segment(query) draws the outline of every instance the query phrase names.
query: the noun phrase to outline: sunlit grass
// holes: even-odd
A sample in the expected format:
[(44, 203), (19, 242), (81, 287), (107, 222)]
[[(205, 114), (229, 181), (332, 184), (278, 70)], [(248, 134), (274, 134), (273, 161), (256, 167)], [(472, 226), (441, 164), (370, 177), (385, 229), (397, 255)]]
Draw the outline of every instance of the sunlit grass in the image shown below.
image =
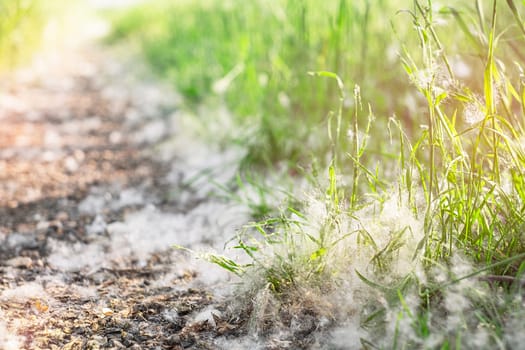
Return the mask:
[(5, 70), (11, 69), (28, 58), (33, 53), (40, 43), (42, 30), (45, 25), (45, 16), (42, 4), (38, 1), (4, 0), (0, 2), (0, 69)]
[[(50, 1), (28, 0), (0, 0), (0, 72), (10, 71), (19, 66), (29, 62), (36, 52), (42, 50), (47, 43), (45, 41), (51, 39), (45, 37), (51, 34), (56, 35), (57, 33), (50, 33), (50, 25), (53, 21), (55, 25), (68, 15), (68, 10), (74, 7), (79, 1), (54, 0)], [(65, 31), (64, 27), (56, 30), (60, 30)], [(60, 34), (66, 36), (65, 32)], [(56, 41), (57, 37), (52, 39)]]
[[(360, 326), (371, 333), (360, 342), (372, 348), (453, 348), (513, 344), (511, 324), (523, 314), (523, 306), (513, 297), (521, 292), (525, 255), (525, 154), (524, 49), (523, 6), (511, 0), (462, 4), (425, 1), (332, 1), (326, 7), (307, 2), (280, 1), (274, 2), (192, 2), (137, 9), (116, 19), (113, 39), (127, 37), (138, 41), (155, 69), (175, 83), (192, 104), (226, 103), (239, 127), (249, 131), (239, 142), (247, 148), (247, 164), (266, 165), (266, 172), (285, 160), (290, 178), (308, 177), (312, 193), (307, 198), (290, 195), (279, 214), (264, 200), (247, 202), (257, 220), (239, 232), (233, 247), (248, 256), (248, 265), (216, 254), (206, 258), (248, 281), (246, 295), (257, 333), (268, 334), (268, 317), (285, 322), (292, 312), (301, 313), (300, 303), (317, 317), (319, 330), (336, 320), (360, 315)], [(347, 291), (354, 298), (346, 313), (335, 305)], [(253, 184), (261, 199), (271, 198), (272, 186)], [(454, 321), (457, 328), (443, 327), (444, 321)], [(312, 307), (312, 300), (318, 301), (323, 308)], [(454, 298), (462, 302), (455, 309)]]
[[(329, 110), (338, 103), (338, 87), (333, 81), (311, 78), (308, 71), (328, 71), (337, 73), (344, 81), (357, 82), (375, 95), (374, 107), (386, 112), (393, 106), (393, 100), (404, 93), (401, 67), (397, 63), (395, 43), (389, 20), (395, 15), (396, 5), (383, 1), (330, 1), (319, 7), (315, 1), (212, 1), (203, 2), (195, 1), (174, 2), (160, 1), (137, 8), (122, 16), (117, 15), (113, 38), (131, 37), (139, 40), (146, 56), (161, 75), (172, 81), (190, 102), (225, 103), (238, 123), (252, 129), (241, 141), (249, 145), (247, 163), (274, 166), (283, 161), (292, 166), (308, 164), (312, 154), (325, 153), (330, 146), (325, 137)], [(381, 93), (388, 84), (396, 84), (399, 88), (394, 95)], [(375, 67), (381, 67), (382, 75), (374, 74)], [(391, 17), (382, 17), (389, 12)]]

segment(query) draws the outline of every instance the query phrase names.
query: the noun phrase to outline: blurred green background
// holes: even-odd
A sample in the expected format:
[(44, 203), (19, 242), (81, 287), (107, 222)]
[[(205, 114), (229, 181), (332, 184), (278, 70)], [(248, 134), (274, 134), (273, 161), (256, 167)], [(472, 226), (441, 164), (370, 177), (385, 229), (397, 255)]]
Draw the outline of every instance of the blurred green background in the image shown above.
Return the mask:
[[(189, 0), (169, 1), (147, 1), (125, 12), (119, 11), (109, 14), (115, 26), (109, 39), (112, 43), (126, 38), (138, 45), (159, 75), (172, 82), (185, 97), (188, 104), (227, 105), (237, 125), (251, 130), (239, 141), (249, 146), (247, 162), (271, 167), (285, 162), (293, 166), (310, 162), (312, 155), (322, 159), (332, 144), (326, 136), (330, 111), (337, 111), (340, 95), (335, 80), (310, 76), (309, 71), (329, 71), (337, 74), (345, 84), (344, 123), (348, 121), (354, 105), (353, 91), (356, 84), (360, 86), (364, 111), (362, 121), (366, 124), (367, 104), (372, 105), (377, 130), (384, 130), (389, 117), (395, 115), (402, 121), (407, 134), (417, 135), (424, 120), (420, 114), (426, 103), (418, 94), (411, 79), (404, 70), (401, 58), (407, 51), (418, 66), (424, 63), (416, 27), (425, 24), (417, 23), (413, 15), (418, 13), (416, 2), (408, 0), (365, 0), (361, 1), (335, 0), (319, 2), (314, 0), (194, 1)], [(420, 6), (427, 8), (433, 26), (442, 41), (442, 49), (448, 56), (456, 79), (475, 93), (483, 93), (483, 68), (485, 63), (491, 8), (490, 2), (422, 1)], [(510, 39), (521, 31), (506, 3), (500, 2), (498, 28), (502, 36), (498, 50), (509, 76), (519, 77), (519, 68), (512, 62), (523, 59), (524, 50)], [(379, 141), (370, 147), (383, 156), (391, 151), (385, 143)], [(445, 78), (446, 71), (437, 74)]]

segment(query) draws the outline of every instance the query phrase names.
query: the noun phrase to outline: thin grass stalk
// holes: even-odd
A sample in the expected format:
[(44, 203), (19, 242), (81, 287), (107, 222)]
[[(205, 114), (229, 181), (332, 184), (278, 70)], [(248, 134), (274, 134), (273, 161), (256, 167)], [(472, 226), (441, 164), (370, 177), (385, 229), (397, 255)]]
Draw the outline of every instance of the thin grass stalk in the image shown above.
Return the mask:
[[(434, 117), (433, 119), (434, 110), (432, 100), (432, 90), (433, 78), (428, 82), (424, 82), (426, 86), (421, 86), (420, 88), (426, 99), (428, 111), (427, 119), (428, 129), (429, 163), (428, 188), (427, 205), (425, 215), (425, 232), (430, 232), (432, 219), (431, 218), (432, 204), (434, 196), (435, 162), (434, 135)], [(432, 47), (429, 42), (425, 27), (422, 27), (418, 21), (418, 17), (416, 13), (411, 13), (413, 17), (419, 39), (422, 46), (425, 67), (429, 70), (431, 75), (433, 66), (432, 59)], [(415, 0), (414, 5), (423, 17), (427, 15), (417, 0)]]
[(448, 9), (453, 16), (460, 27), (461, 30), (466, 36), (478, 49), (482, 47), (482, 46), (479, 41), (472, 33), (469, 28), (467, 24), (461, 15), (460, 12), (453, 7), (449, 6)]
[[(492, 22), (491, 29), (489, 33), (489, 42), (487, 62), (485, 70), (485, 80), (484, 84), (485, 92), (485, 99), (488, 117), (490, 118), (493, 130), (497, 130), (496, 119), (495, 92), (494, 87), (495, 80), (494, 75), (497, 69), (494, 60), (494, 44), (495, 38), (494, 38), (496, 27), (496, 10), (497, 0), (493, 0), (493, 5)], [(492, 175), (496, 182), (500, 183), (498, 148), (499, 150), (499, 140), (496, 133), (492, 132), (492, 144), (493, 158)]]
[(525, 26), (523, 22), (520, 14), (513, 0), (506, 0), (507, 4), (511, 11), (522, 34), (525, 35)]
[(454, 74), (448, 59), (444, 52), (443, 46), (433, 27), (431, 19), (428, 18), (429, 14), (431, 15), (432, 1), (428, 0), (429, 12), (423, 10), (418, 0), (416, 0), (415, 3), (425, 22), (425, 28), (427, 28), (430, 33), (432, 38), (436, 44), (438, 50), (439, 50), (441, 58), (447, 69), (449, 75), (452, 80), (455, 80)]
[(354, 89), (354, 96), (355, 104), (353, 126), (353, 156), (356, 160), (353, 167), (353, 180), (351, 198), (350, 203), (350, 207), (354, 209), (357, 204), (360, 168), (357, 163), (360, 161), (360, 141), (359, 134), (358, 117), (359, 111), (362, 107), (361, 102), (360, 90), (357, 84)]
[(370, 0), (365, 0), (365, 9), (363, 21), (361, 27), (361, 58), (360, 81), (365, 82), (367, 69), (366, 68), (368, 52), (368, 44), (369, 40), (368, 39), (369, 35), (368, 31), (370, 16)]
[(485, 18), (484, 14), (483, 7), (481, 0), (476, 0), (475, 5), (478, 21), (479, 29), (482, 34), (486, 32), (485, 25)]

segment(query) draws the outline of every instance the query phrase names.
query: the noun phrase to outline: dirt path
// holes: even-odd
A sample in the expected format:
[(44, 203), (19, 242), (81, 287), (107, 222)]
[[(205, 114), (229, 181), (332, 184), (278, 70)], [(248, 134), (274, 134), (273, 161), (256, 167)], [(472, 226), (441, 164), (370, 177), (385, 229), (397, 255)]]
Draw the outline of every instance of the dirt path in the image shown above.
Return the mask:
[[(177, 96), (157, 82), (137, 73), (143, 69), (136, 62), (112, 56), (95, 46), (74, 52), (46, 57), (35, 65), (4, 80), (0, 99), (0, 349), (147, 349), (216, 348), (213, 339), (221, 335), (236, 335), (243, 333), (235, 322), (221, 318), (221, 294), (225, 293), (226, 275), (208, 265), (197, 265), (186, 255), (171, 248), (171, 244), (182, 244), (193, 248), (220, 247), (247, 218), (241, 209), (209, 195), (209, 178), (197, 174), (209, 174), (210, 164), (234, 164), (235, 154), (218, 153), (190, 140), (191, 136), (178, 129)], [(228, 167), (208, 176), (228, 177)]]

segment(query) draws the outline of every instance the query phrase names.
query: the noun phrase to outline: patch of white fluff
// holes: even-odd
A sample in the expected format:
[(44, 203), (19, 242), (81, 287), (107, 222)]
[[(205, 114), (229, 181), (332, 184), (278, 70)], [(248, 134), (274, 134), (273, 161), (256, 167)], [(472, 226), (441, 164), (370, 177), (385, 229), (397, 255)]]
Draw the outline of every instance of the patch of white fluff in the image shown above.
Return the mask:
[(192, 271), (196, 271), (197, 277), (191, 281), (191, 286), (198, 287), (204, 287), (209, 288), (213, 286), (220, 285), (220, 288), (214, 289), (213, 292), (215, 297), (218, 298), (229, 296), (234, 289), (234, 283), (238, 281), (238, 277), (230, 273), (226, 270), (214, 264), (208, 262), (204, 263), (200, 261), (188, 264)]
[[(175, 290), (185, 291), (189, 288), (205, 288), (213, 290), (213, 294), (216, 299), (231, 296), (239, 281), (239, 277), (222, 268), (217, 265), (195, 256), (188, 256), (191, 254), (179, 254), (180, 251), (175, 250), (176, 254), (172, 257), (172, 263), (171, 270), (166, 273), (162, 278), (151, 282), (151, 288), (171, 287)], [(238, 257), (227, 254), (229, 258), (233, 259), (236, 261), (241, 261)], [(188, 274), (196, 277), (186, 280), (182, 277)], [(209, 247), (202, 247), (203, 250), (209, 250)]]
[[(475, 319), (476, 309), (476, 302), (485, 298), (490, 297), (486, 286), (478, 281), (477, 277), (466, 278), (462, 279), (461, 278), (470, 274), (475, 270), (474, 266), (465, 258), (457, 254), (451, 257), (448, 280), (453, 279), (459, 279), (459, 281), (443, 290), (443, 305), (446, 311), (445, 327), (442, 331), (451, 334), (456, 334), (459, 329), (467, 329), (467, 324), (478, 324), (479, 320)], [(468, 341), (464, 339), (463, 342)]]
[[(38, 278), (37, 281), (42, 284), (45, 288), (46, 292), (51, 296), (61, 296), (66, 293), (88, 299), (94, 299), (98, 297), (98, 292), (96, 284), (92, 286), (72, 284), (65, 282), (63, 276), (48, 275), (50, 276), (43, 276)], [(52, 304), (55, 300), (48, 300), (47, 301)], [(61, 304), (60, 300), (55, 302)]]
[[(525, 301), (521, 300), (517, 304), (515, 310), (508, 320), (504, 326), (504, 335), (503, 339), (508, 349), (519, 349), (524, 347), (525, 341)], [(521, 295), (517, 297), (521, 299)]]
[(78, 209), (82, 214), (97, 215), (103, 212), (105, 208), (110, 208), (114, 210), (118, 210), (128, 206), (139, 205), (143, 205), (145, 202), (145, 195), (140, 189), (132, 188), (128, 188), (120, 189), (117, 184), (110, 192), (107, 188), (98, 187), (92, 188), (89, 195), (80, 202)]
[[(472, 302), (468, 296), (475, 290), (477, 294), (481, 294), (484, 288), (472, 278), (468, 279), (463, 279), (449, 287), (444, 292), (445, 296), (444, 300), (444, 304), (450, 316), (461, 315), (472, 307)], [(452, 278), (460, 278), (473, 272), (473, 266), (464, 259), (454, 256), (451, 260), (451, 265), (450, 269), (452, 274)]]
[[(419, 297), (416, 294), (406, 295), (404, 299), (405, 305), (400, 305), (397, 307), (387, 309), (386, 325), (387, 324), (386, 334), (378, 335), (383, 338), (379, 340), (383, 345), (388, 346), (394, 338), (396, 333), (398, 334), (398, 343), (401, 344), (409, 343), (416, 340), (416, 344), (421, 344), (423, 340), (417, 335), (414, 329), (414, 315), (417, 315), (417, 309), (420, 303)], [(371, 334), (371, 336), (375, 337), (379, 336), (376, 334)]]
[(153, 251), (161, 249), (164, 250), (176, 242), (176, 233), (184, 230), (183, 221), (179, 215), (175, 215), (165, 214), (156, 210), (152, 205), (142, 210), (126, 217), (125, 221), (121, 222), (116, 222), (108, 225), (107, 229), (111, 237), (111, 245), (115, 257), (134, 256), (141, 260), (146, 260)]
[(168, 136), (171, 131), (169, 129), (166, 121), (162, 119), (159, 119), (148, 122), (140, 129), (140, 131), (135, 134), (133, 138), (134, 142), (141, 144), (142, 143), (147, 143), (152, 144), (160, 141), (164, 137)]
[(102, 234), (106, 231), (107, 225), (102, 215), (98, 214), (97, 214), (93, 220), (92, 223), (86, 226), (86, 233), (91, 236), (101, 235)]
[(247, 349), (256, 350), (260, 350), (267, 349), (267, 344), (261, 340), (258, 340), (257, 337), (251, 336), (246, 336), (242, 337), (229, 339), (222, 337), (215, 339), (214, 344), (218, 349), (225, 350), (243, 350)]
[(94, 215), (98, 213), (103, 212), (102, 211), (106, 204), (106, 197), (94, 194), (90, 194), (80, 202), (78, 208), (80, 213)]
[[(501, 343), (499, 347), (495, 345), (491, 338), (494, 334), (491, 334), (492, 330), (490, 330), (488, 326), (478, 325), (474, 331), (470, 332), (464, 330), (462, 339), (465, 345), (461, 348), (472, 349), (503, 349), (505, 348)], [(507, 349), (518, 349), (523, 348), (523, 343), (521, 343), (516, 347), (507, 347)], [(521, 334), (523, 331), (523, 327), (520, 330)]]
[[(500, 343), (491, 325), (486, 325), (479, 317), (479, 305), (486, 303), (493, 303), (497, 298), (488, 288), (484, 282), (480, 282), (477, 276), (461, 279), (477, 270), (469, 260), (459, 255), (455, 255), (450, 258), (450, 263), (448, 267), (444, 266), (429, 271), (427, 278), (431, 278), (436, 283), (446, 284), (453, 280), (458, 280), (454, 284), (442, 288), (443, 301), (429, 312), (431, 320), (416, 319), (418, 315), (418, 307), (420, 298), (415, 291), (404, 296), (405, 304), (388, 308), (386, 317), (387, 331), (381, 343), (386, 346), (396, 333), (398, 343), (401, 347), (408, 344), (412, 347), (429, 348), (440, 348), (445, 341), (454, 342), (461, 340), (462, 348), (473, 349), (482, 349), (493, 348), (496, 343)], [(425, 322), (429, 330), (429, 336), (423, 337), (417, 333), (415, 325), (418, 322)], [(514, 334), (505, 329), (503, 340), (507, 344), (513, 344)], [(521, 323), (518, 327), (521, 333), (523, 326), (522, 318), (518, 318)], [(514, 329), (514, 324), (508, 329)], [(521, 317), (525, 314), (521, 311)], [(512, 346), (508, 348), (516, 348)]]
[[(356, 270), (365, 275), (369, 272), (373, 272), (371, 259), (397, 236), (402, 244), (390, 257), (388, 269), (389, 273), (381, 277), (382, 283), (389, 283), (399, 281), (399, 278), (422, 270), (417, 254), (417, 246), (424, 237), (423, 221), (415, 216), (410, 208), (406, 206), (406, 195), (401, 196), (401, 201), (399, 194), (393, 191), (383, 203), (374, 203), (353, 214), (353, 218), (343, 213), (338, 218), (338, 229), (327, 234), (331, 236), (326, 243), (334, 242), (343, 239), (329, 252), (328, 261), (328, 266), (345, 275), (344, 279), (352, 280), (353, 288), (363, 288), (363, 284), (354, 271)], [(327, 218), (330, 214), (324, 201), (310, 198), (305, 213), (309, 221), (302, 226), (304, 242), (299, 242), (303, 245), (296, 249), (304, 250), (305, 254), (311, 254), (318, 248), (317, 244), (305, 237), (310, 236), (319, 238), (319, 234), (325, 227)], [(370, 243), (364, 243), (363, 235), (359, 233), (364, 231), (373, 239), (375, 246)]]
[(126, 256), (131, 255), (145, 260), (153, 252), (157, 250), (164, 250), (174, 245), (179, 245), (189, 248), (193, 248), (201, 246), (222, 247), (224, 240), (247, 220), (246, 214), (241, 213), (238, 208), (219, 202), (207, 202), (196, 207), (190, 212), (185, 214), (175, 213), (163, 213), (151, 205), (126, 217), (125, 221), (109, 224), (107, 229), (111, 237), (111, 243), (113, 255)]
[(127, 206), (138, 205), (142, 205), (145, 201), (143, 192), (141, 190), (133, 188), (126, 188), (120, 192), (119, 196), (117, 201), (111, 204), (112, 209), (117, 210)]
[(466, 105), (464, 112), (464, 118), (466, 123), (470, 125), (473, 125), (482, 121), (485, 117), (485, 113), (483, 112), (481, 103), (477, 101), (473, 101)]
[(468, 63), (463, 60), (459, 57), (454, 57), (451, 61), (451, 67), (453, 71), (457, 78), (464, 79), (471, 77), (472, 73), (472, 69)]
[(446, 322), (447, 331), (452, 332), (456, 330), (460, 327), (464, 325), (465, 321), (465, 315), (469, 311), (471, 311), (472, 303), (470, 299), (465, 295), (465, 291), (459, 288), (451, 288), (445, 292), (444, 302), (444, 306), (447, 311)]
[[(336, 276), (340, 284), (333, 293), (317, 296), (330, 305), (337, 305), (334, 316), (339, 320), (344, 320), (344, 324), (333, 332), (329, 340), (333, 346), (327, 348), (361, 348), (360, 337), (367, 339), (367, 332), (360, 327), (360, 311), (366, 303), (378, 303), (384, 307), (388, 305), (380, 293), (363, 282), (355, 272), (357, 270), (372, 280), (384, 285), (399, 282), (401, 278), (417, 271), (422, 274), (423, 269), (417, 251), (418, 245), (424, 237), (423, 222), (413, 214), (412, 210), (405, 205), (408, 201), (405, 194), (401, 195), (394, 190), (382, 203), (375, 202), (350, 216), (343, 211), (334, 218), (337, 224), (330, 228), (327, 224), (327, 219), (332, 215), (324, 199), (324, 193), (309, 198), (303, 211), (306, 221), (294, 215), (292, 219), (303, 222), (298, 231), (287, 232), (292, 246), (276, 245), (272, 246), (268, 256), (278, 255), (286, 259), (291, 250), (298, 255), (307, 258), (320, 247), (310, 236), (319, 240), (324, 229), (326, 247), (338, 241), (334, 247), (329, 248), (327, 255), (323, 256), (328, 270)], [(377, 275), (371, 259), (398, 235), (401, 245), (391, 255), (388, 261), (388, 274)], [(415, 337), (412, 327), (414, 321), (407, 316), (399, 318), (399, 310), (387, 312), (387, 323), (391, 328), (387, 334), (393, 335), (397, 324), (400, 333), (411, 339)], [(407, 296), (405, 303), (413, 315), (421, 302), (417, 295)], [(373, 239), (375, 246), (369, 243), (363, 243), (363, 236), (359, 237), (358, 231), (365, 231)], [(304, 264), (304, 260), (298, 259), (299, 263)]]
[(22, 303), (28, 300), (38, 298), (48, 298), (49, 296), (44, 289), (40, 283), (34, 282), (30, 282), (19, 286), (18, 287), (4, 290), (0, 295), (0, 299), (7, 301), (21, 302)]
[(190, 185), (193, 191), (192, 195), (197, 198), (201, 198), (206, 196), (211, 192), (217, 192), (219, 185), (227, 184), (230, 180), (234, 178), (238, 170), (239, 163), (245, 153), (244, 149), (233, 147), (223, 150), (199, 143), (187, 136), (183, 135), (178, 135), (169, 144), (164, 146), (160, 152), (160, 157), (164, 153), (166, 158), (168, 154), (177, 157), (172, 170), (168, 176), (169, 181), (175, 183), (179, 182), (186, 185)]
[(81, 298), (92, 299), (96, 298), (99, 299), (99, 295), (98, 292), (97, 287), (93, 286), (88, 286), (70, 285), (69, 287), (71, 291), (72, 294), (75, 294), (81, 297)]
[(61, 241), (50, 239), (48, 243), (50, 248), (51, 252), (47, 260), (50, 265), (63, 271), (79, 271), (87, 267), (92, 268), (109, 267), (110, 261), (106, 261), (105, 246), (101, 241), (96, 242), (94, 241), (87, 244), (78, 242), (73, 244)]
[(423, 220), (416, 218), (412, 210), (406, 206), (406, 195), (399, 196), (399, 194), (394, 192), (387, 198), (383, 204), (375, 204), (365, 208), (355, 214), (358, 223), (353, 225), (357, 229), (363, 229), (368, 233), (375, 243), (376, 249), (363, 249), (364, 247), (357, 247), (357, 242), (354, 243), (359, 251), (364, 252), (364, 255), (369, 254), (366, 258), (369, 259), (379, 251), (383, 249), (394, 239), (399, 235), (402, 244), (394, 253), (393, 258), (390, 262), (389, 271), (393, 272), (391, 275), (393, 280), (413, 272), (419, 263), (418, 258), (414, 259), (417, 249), (418, 244), (424, 239), (424, 225)]
[[(328, 259), (329, 267), (346, 274), (359, 285), (360, 281), (355, 274), (354, 270), (364, 273), (371, 271), (372, 264), (371, 259), (391, 242), (397, 235), (402, 245), (392, 254), (388, 269), (390, 273), (386, 276), (382, 276), (383, 283), (395, 282), (401, 277), (422, 269), (416, 253), (418, 245), (424, 237), (423, 223), (421, 219), (415, 217), (411, 209), (406, 207), (405, 195), (401, 196), (394, 191), (383, 203), (374, 203), (355, 213), (351, 217), (345, 214), (339, 215), (337, 232), (329, 232), (330, 237), (327, 243), (341, 240), (329, 253)], [(308, 221), (302, 228), (305, 237), (309, 235), (319, 238), (319, 233), (326, 227), (326, 220), (329, 215), (325, 201), (310, 198), (305, 213)], [(317, 246), (312, 240), (305, 238), (304, 247), (297, 247), (304, 250), (306, 254), (314, 252)], [(364, 242), (363, 235), (358, 233), (364, 231), (373, 239), (374, 244)]]
[[(381, 202), (377, 201), (354, 213), (352, 217), (343, 213), (338, 216), (336, 229), (326, 234), (333, 236), (327, 241), (334, 242), (341, 239), (325, 258), (328, 268), (338, 274), (342, 284), (333, 293), (325, 296), (327, 301), (333, 305), (338, 305), (336, 318), (344, 320), (344, 325), (336, 329), (331, 336), (332, 348), (361, 348), (360, 338), (377, 338), (377, 334), (368, 335), (366, 331), (360, 327), (360, 311), (366, 303), (379, 304), (386, 308), (387, 334), (380, 334), (386, 347), (391, 345), (388, 341), (397, 329), (400, 335), (405, 339), (416, 339), (413, 327), (413, 320), (408, 314), (415, 315), (421, 299), (415, 294), (406, 296), (405, 302), (407, 310), (396, 310), (388, 309), (388, 304), (378, 291), (365, 284), (356, 274), (356, 270), (372, 280), (384, 285), (395, 283), (408, 274), (425, 275), (417, 247), (424, 238), (423, 220), (415, 216), (411, 208), (407, 207), (408, 200), (406, 194), (400, 194), (394, 190)], [(330, 214), (325, 201), (317, 199), (323, 196), (308, 199), (305, 215), (307, 221), (302, 227), (301, 241), (296, 241), (296, 250), (308, 256), (318, 248), (317, 244), (307, 238), (308, 234), (319, 239), (321, 230), (326, 229), (326, 221)], [(387, 274), (377, 275), (371, 259), (389, 244), (397, 235), (401, 245), (389, 256)], [(359, 236), (358, 231), (366, 231), (375, 244), (364, 243), (363, 235)], [(443, 339), (439, 336), (426, 339), (429, 344), (438, 343)], [(289, 247), (277, 248), (276, 254), (283, 255)]]
[(352, 319), (339, 326), (332, 330), (328, 336), (328, 339), (325, 339), (320, 343), (325, 344), (320, 349), (341, 350), (355, 350), (362, 349), (361, 338), (366, 337), (366, 333), (360, 326), (358, 320)]
[(213, 306), (209, 306), (195, 315), (193, 317), (193, 322), (197, 322), (195, 323), (206, 321), (213, 327), (216, 327), (215, 317), (221, 318), (222, 314), (222, 313), (214, 307)]
[(15, 334), (9, 331), (7, 325), (3, 322), (6, 318), (3, 311), (0, 308), (0, 349), (7, 350), (18, 350), (22, 348), (22, 339)]

